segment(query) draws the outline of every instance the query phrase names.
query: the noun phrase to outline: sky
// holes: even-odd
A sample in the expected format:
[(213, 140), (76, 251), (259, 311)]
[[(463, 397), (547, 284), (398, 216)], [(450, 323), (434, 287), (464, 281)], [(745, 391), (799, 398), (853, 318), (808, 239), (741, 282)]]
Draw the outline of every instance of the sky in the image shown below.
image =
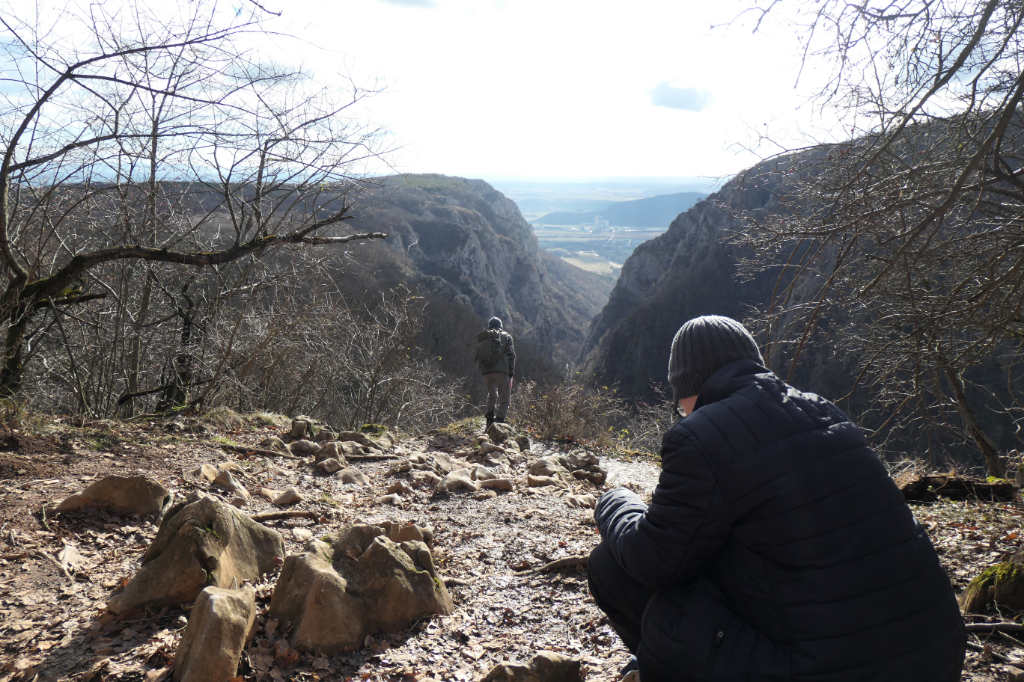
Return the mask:
[[(780, 21), (769, 22), (753, 33), (751, 16), (728, 25), (752, 0), (494, 0), (260, 0), (260, 6), (282, 15), (267, 25), (281, 37), (261, 40), (260, 50), (271, 59), (304, 63), (325, 84), (345, 82), (339, 75), (380, 93), (363, 101), (353, 114), (385, 129), (392, 151), (386, 171), (430, 173), (497, 179), (584, 180), (598, 178), (724, 178), (784, 149), (801, 146), (816, 128), (829, 128), (828, 118), (806, 103), (821, 73), (806, 67), (798, 88), (799, 50), (794, 29)], [(245, 0), (223, 0), (234, 7)]]
[(735, 18), (745, 6), (736, 0), (615, 0), (266, 0), (267, 9), (281, 9), (284, 29), (305, 41), (286, 48), (320, 73), (346, 72), (358, 83), (383, 85), (385, 91), (367, 102), (368, 116), (388, 129), (400, 151), (392, 157), (395, 170), (477, 177), (576, 179), (600, 177), (719, 177), (733, 174), (780, 149), (775, 143), (757, 144), (762, 133), (785, 146), (797, 146), (808, 130), (822, 121), (806, 103), (816, 73), (806, 69), (801, 87), (796, 89), (799, 55), (794, 29), (774, 22), (753, 34), (750, 21), (712, 29)]

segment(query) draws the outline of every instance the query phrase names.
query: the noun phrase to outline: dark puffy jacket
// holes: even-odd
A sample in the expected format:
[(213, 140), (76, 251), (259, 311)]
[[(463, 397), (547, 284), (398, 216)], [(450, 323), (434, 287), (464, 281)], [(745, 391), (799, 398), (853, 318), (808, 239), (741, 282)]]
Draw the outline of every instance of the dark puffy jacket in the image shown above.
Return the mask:
[(835, 405), (815, 395), (797, 391), (751, 360), (737, 360), (718, 371), (702, 386), (694, 412), (677, 423), (663, 438), (661, 475), (649, 508), (629, 490), (614, 490), (600, 498), (595, 514), (600, 531), (620, 565), (639, 582), (657, 590), (644, 613), (639, 659), (642, 682), (666, 680), (740, 680), (952, 682), (959, 681), (967, 637), (951, 585), (926, 534), (859, 430)]

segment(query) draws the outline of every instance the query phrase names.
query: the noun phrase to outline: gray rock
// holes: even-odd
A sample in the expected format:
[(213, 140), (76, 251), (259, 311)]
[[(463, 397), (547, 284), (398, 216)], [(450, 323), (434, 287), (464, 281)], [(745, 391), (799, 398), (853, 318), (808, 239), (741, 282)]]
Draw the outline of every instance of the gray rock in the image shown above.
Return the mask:
[(354, 467), (349, 467), (342, 470), (339, 475), (343, 483), (360, 485), (361, 486), (369, 486), (371, 483), (369, 478), (361, 471)]
[(271, 436), (260, 443), (260, 447), (263, 448), (290, 454), (291, 451), (286, 443), (280, 438), (276, 436)]
[(133, 608), (173, 606), (194, 600), (206, 586), (234, 588), (242, 585), (244, 581), (257, 581), (262, 574), (273, 572), (285, 555), (284, 542), (279, 533), (253, 521), (235, 508), (206, 496), (193, 495), (170, 509), (162, 522), (155, 538), (141, 560), (141, 567), (121, 592), (110, 599), (106, 609), (114, 613), (122, 613)]
[(310, 541), (302, 554), (287, 556), (270, 605), (270, 615), (282, 622), (291, 621), (293, 628), (289, 641), (296, 649), (317, 651), (329, 655), (361, 648), (367, 635), (377, 632), (392, 632), (405, 629), (420, 618), (435, 614), (450, 614), (454, 609), (451, 598), (436, 572), (429, 548), (423, 542), (407, 541), (397, 545), (386, 537), (384, 528), (358, 525), (345, 527), (321, 541)]
[(246, 640), (254, 624), (256, 614), (255, 591), (251, 585), (245, 585), (239, 589), (223, 589), (208, 587), (201, 592), (195, 602), (175, 655), (173, 667), (173, 679), (179, 682), (222, 682), (235, 677)]
[(334, 441), (322, 444), (319, 448), (316, 454), (316, 460), (318, 463), (327, 459), (333, 459), (340, 463), (342, 467), (347, 466), (346, 453), (341, 443)]
[(390, 494), (399, 494), (410, 495), (414, 493), (414, 489), (404, 480), (397, 480), (388, 485), (386, 492)]
[(531, 449), (531, 441), (529, 437), (525, 435), (515, 435), (515, 440), (519, 447), (521, 451), (527, 451)]
[(495, 478), (493, 479), (483, 480), (479, 481), (480, 487), (487, 489), (512, 491), (514, 487), (512, 481), (507, 478)]
[(306, 499), (296, 487), (289, 487), (279, 495), (272, 500), (272, 504), (276, 506), (286, 506), (295, 504)]
[(380, 496), (374, 499), (374, 505), (385, 505), (400, 506), (402, 502), (401, 496), (397, 494), (387, 494), (389, 495)]
[(588, 494), (579, 495), (575, 494), (564, 495), (563, 500), (570, 506), (576, 508), (590, 508), (592, 509), (596, 507), (597, 498), (594, 495)]
[(320, 461), (317, 465), (317, 468), (321, 471), (327, 474), (332, 474), (343, 469), (344, 465), (334, 458), (329, 458)]
[(486, 429), (486, 434), (494, 444), (499, 444), (512, 437), (513, 433), (513, 429), (509, 424), (505, 423), (494, 422)]
[(305, 438), (308, 436), (312, 437), (312, 423), (303, 419), (292, 420), (290, 436), (296, 440)]
[(172, 494), (158, 482), (143, 476), (122, 477), (118, 476), (108, 476), (88, 486), (88, 488), (65, 499), (56, 507), (59, 513), (88, 507), (106, 510), (110, 513), (120, 515), (159, 513), (170, 502)]
[(528, 665), (521, 665), (508, 663), (496, 665), (480, 682), (583, 682), (581, 670), (581, 661), (548, 651), (541, 651), (533, 657)]
[(309, 440), (301, 439), (290, 444), (292, 454), (302, 457), (306, 457), (315, 456), (319, 450), (320, 446), (314, 442)]
[(494, 498), (498, 495), (494, 490), (489, 490), (485, 489), (477, 492), (472, 495), (473, 499), (478, 500), (484, 500)]
[(471, 470), (467, 469), (460, 469), (447, 474), (437, 487), (446, 492), (450, 492), (460, 489), (465, 489), (474, 492), (480, 490), (481, 485), (473, 480)]
[(209, 463), (201, 463), (201, 467), (193, 473), (198, 477), (201, 477), (210, 482), (214, 481), (220, 471), (216, 467)]
[(221, 470), (214, 480), (214, 484), (230, 492), (238, 495), (247, 500), (252, 498), (244, 486), (240, 485), (233, 477), (230, 471), (226, 470)]

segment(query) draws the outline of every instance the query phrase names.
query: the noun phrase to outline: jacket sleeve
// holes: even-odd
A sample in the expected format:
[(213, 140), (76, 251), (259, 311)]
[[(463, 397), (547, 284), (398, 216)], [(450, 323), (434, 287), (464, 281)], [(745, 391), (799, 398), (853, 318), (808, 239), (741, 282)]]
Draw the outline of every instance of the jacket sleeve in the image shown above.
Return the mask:
[(646, 506), (637, 495), (626, 489), (613, 490), (602, 496), (595, 509), (595, 519), (602, 537), (619, 563), (628, 574), (646, 586), (656, 589), (672, 584), (688, 583), (703, 574), (717, 557), (730, 533), (732, 524), (712, 471), (704, 456), (688, 434), (677, 428), (669, 431), (664, 438), (661, 452), (663, 469), (650, 506)]

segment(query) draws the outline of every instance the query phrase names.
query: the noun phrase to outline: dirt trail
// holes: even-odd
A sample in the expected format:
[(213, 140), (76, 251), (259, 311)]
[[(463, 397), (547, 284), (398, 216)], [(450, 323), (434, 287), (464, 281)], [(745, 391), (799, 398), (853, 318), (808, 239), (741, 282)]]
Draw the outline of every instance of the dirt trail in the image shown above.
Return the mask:
[[(297, 519), (266, 522), (283, 534), (290, 553), (299, 552), (304, 543), (294, 529), (307, 529), (318, 537), (350, 521), (412, 521), (435, 530), (435, 560), (441, 574), (451, 579), (456, 611), (451, 616), (424, 620), (403, 632), (375, 634), (360, 651), (328, 658), (306, 655), (284, 672), (268, 664), (267, 646), (287, 633), (287, 625), (268, 620), (265, 613), (275, 576), (257, 587), (260, 598), (260, 630), (239, 671), (243, 679), (414, 680), (423, 675), (441, 680), (474, 680), (502, 660), (528, 660), (538, 648), (559, 651), (582, 659), (589, 680), (614, 680), (628, 655), (589, 596), (584, 569), (574, 567), (541, 575), (529, 570), (560, 558), (587, 554), (598, 541), (591, 510), (572, 508), (557, 495), (537, 495), (520, 488), (487, 500), (475, 500), (468, 493), (437, 494), (418, 492), (400, 508), (372, 504), (394, 478), (387, 475), (394, 461), (358, 463), (373, 486), (343, 485), (303, 462), (225, 453), (213, 436), (171, 433), (154, 426), (97, 421), (81, 427), (57, 420), (35, 427), (41, 435), (10, 434), (0, 441), (0, 680), (158, 680), (165, 674), (186, 619), (186, 610), (169, 609), (116, 623), (100, 617), (107, 599), (131, 576), (156, 529), (149, 519), (117, 517), (98, 512), (55, 516), (50, 506), (109, 473), (149, 475), (180, 495), (196, 489), (217, 493), (193, 472), (203, 462), (237, 461), (246, 472), (242, 481), (251, 490), (297, 486), (307, 498), (294, 508), (315, 511), (321, 520)], [(961, 590), (978, 569), (1021, 548), (1021, 504), (959, 503), (914, 506), (915, 514), (926, 525), (957, 588)], [(1006, 661), (1024, 660), (1024, 646), (1007, 636), (993, 635), (985, 654), (984, 637), (973, 636), (964, 681), (1005, 680)], [(610, 475), (605, 489), (624, 484), (646, 497), (657, 483), (657, 464), (601, 457)], [(439, 433), (401, 441), (400, 450), (454, 452), (470, 443), (469, 434)], [(242, 428), (216, 436), (252, 446), (284, 427), (250, 421)], [(66, 546), (77, 548), (82, 560), (62, 569), (58, 558)], [(250, 514), (275, 509), (257, 494), (246, 511)], [(562, 450), (556, 444), (535, 444), (532, 457)]]

